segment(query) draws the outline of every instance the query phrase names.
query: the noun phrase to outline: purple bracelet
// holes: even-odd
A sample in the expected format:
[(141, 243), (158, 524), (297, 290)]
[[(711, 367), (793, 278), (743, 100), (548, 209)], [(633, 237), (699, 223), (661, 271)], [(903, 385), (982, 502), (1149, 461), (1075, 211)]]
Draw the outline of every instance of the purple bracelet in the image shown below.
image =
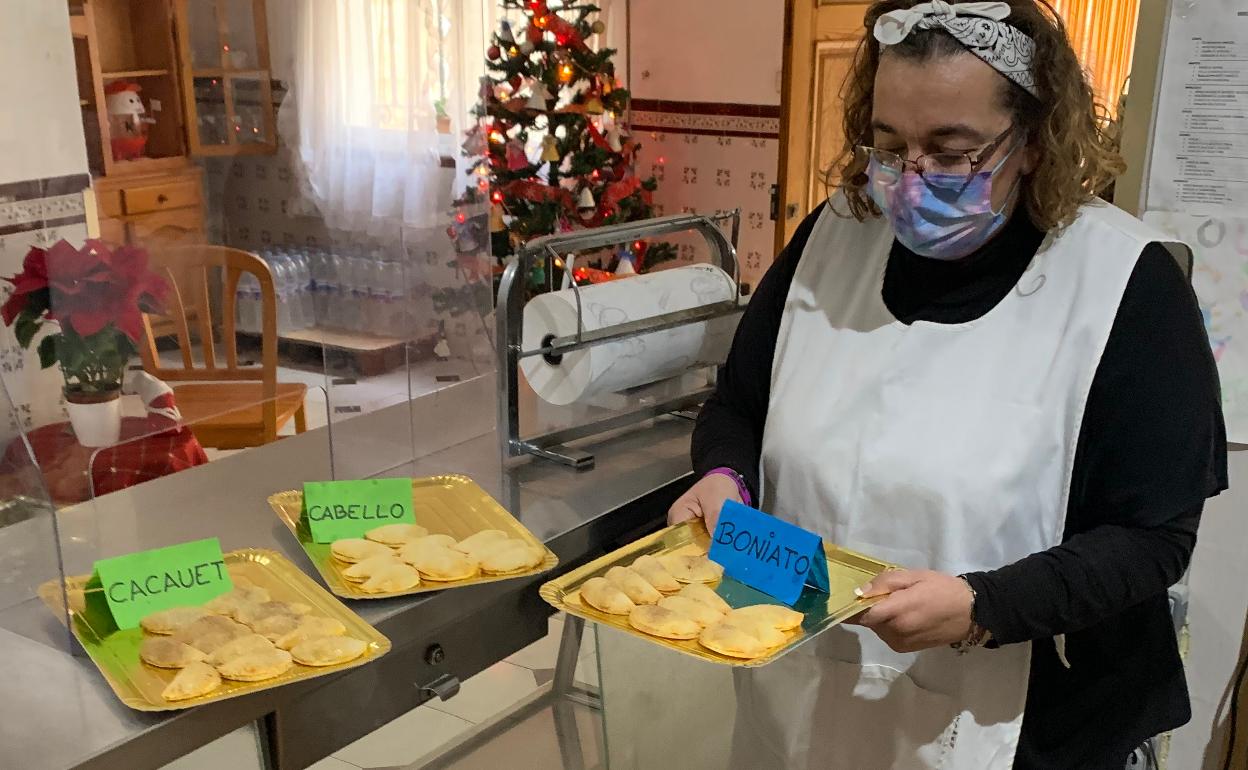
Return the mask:
[(736, 483), (743, 505), (752, 506), (752, 499), (748, 488), (743, 477), (739, 473), (732, 469), (727, 467), (720, 467), (707, 472), (703, 478), (713, 475), (723, 475), (729, 477)]

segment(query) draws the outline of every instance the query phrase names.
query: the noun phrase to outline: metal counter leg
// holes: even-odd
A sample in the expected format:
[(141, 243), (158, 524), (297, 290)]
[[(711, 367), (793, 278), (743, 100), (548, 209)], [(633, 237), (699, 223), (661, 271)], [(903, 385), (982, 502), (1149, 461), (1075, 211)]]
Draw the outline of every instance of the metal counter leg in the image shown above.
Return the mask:
[[(584, 696), (576, 689), (575, 676), (584, 629), (584, 620), (574, 616), (566, 616), (563, 625), (563, 630), (552, 683), (552, 713), (562, 762), (563, 770), (584, 770), (585, 762), (574, 707), (574, 702), (583, 702)], [(595, 708), (597, 704), (585, 704)]]

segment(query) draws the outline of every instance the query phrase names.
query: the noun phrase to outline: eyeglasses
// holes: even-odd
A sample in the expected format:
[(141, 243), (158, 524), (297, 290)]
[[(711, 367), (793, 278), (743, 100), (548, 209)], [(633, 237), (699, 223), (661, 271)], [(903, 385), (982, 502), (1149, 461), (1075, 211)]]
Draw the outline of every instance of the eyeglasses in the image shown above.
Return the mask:
[(977, 150), (926, 154), (912, 160), (903, 157), (894, 152), (860, 144), (857, 149), (883, 168), (901, 175), (908, 167), (912, 167), (920, 176), (925, 178), (930, 175), (964, 176), (968, 183), (974, 177), (1014, 131), (1012, 125), (987, 145)]

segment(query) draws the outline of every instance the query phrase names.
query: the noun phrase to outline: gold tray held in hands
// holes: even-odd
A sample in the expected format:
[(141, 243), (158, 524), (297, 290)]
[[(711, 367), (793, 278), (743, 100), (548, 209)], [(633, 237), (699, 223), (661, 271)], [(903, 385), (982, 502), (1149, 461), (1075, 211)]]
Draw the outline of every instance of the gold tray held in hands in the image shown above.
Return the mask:
[[(589, 579), (602, 576), (612, 567), (629, 565), (640, 556), (698, 552), (704, 553), (710, 548), (710, 538), (700, 519), (669, 527), (605, 555), (594, 561), (544, 584), (539, 591), (542, 598), (558, 610), (613, 628), (659, 645), (706, 661), (738, 667), (760, 667), (772, 662), (824, 630), (838, 624), (878, 602), (880, 598), (865, 600), (857, 597), (853, 590), (894, 566), (825, 543), (830, 590), (826, 595), (808, 587), (793, 608), (803, 614), (805, 618), (799, 630), (791, 633), (788, 642), (760, 658), (745, 660), (722, 655), (701, 646), (697, 640), (680, 641), (660, 638), (641, 632), (630, 625), (626, 616), (605, 614), (582, 601), (578, 590)], [(778, 604), (777, 600), (729, 577), (725, 577), (711, 586), (733, 608), (760, 604)]]
[(428, 581), (423, 578), (418, 586), (402, 592), (371, 593), (361, 590), (360, 585), (345, 579), (341, 573), (349, 567), (332, 557), (330, 544), (315, 543), (302, 519), (303, 491), (287, 491), (272, 495), (267, 501), (281, 520), (295, 536), (332, 592), (338, 596), (351, 599), (383, 599), (529, 576), (546, 572), (558, 565), (558, 557), (472, 479), (459, 475), (444, 475), (412, 480), (415, 521), (432, 534), (447, 534), (458, 541), (485, 529), (498, 529), (543, 550), (544, 560), (533, 568), (506, 574), (479, 574), (471, 578), (453, 581)]
[[(180, 701), (167, 701), (162, 696), (163, 690), (178, 672), (147, 665), (139, 659), (139, 647), (145, 636), (140, 627), (122, 631), (92, 626), (89, 613), (85, 613), (87, 576), (67, 578), (66, 585), (73, 633), (121, 701), (132, 709), (143, 711), (167, 711), (185, 709), (295, 682), (335, 673), (371, 662), (392, 649), (390, 641), (349, 609), (282, 555), (274, 551), (258, 549), (242, 549), (223, 554), (232, 578), (245, 578), (268, 591), (274, 600), (312, 605), (312, 614), (336, 619), (346, 627), (346, 635), (368, 642), (368, 647), (362, 657), (334, 666), (316, 667), (297, 664), (280, 676), (258, 682), (223, 681), (219, 687), (207, 695)], [(46, 605), (60, 618), (65, 618), (62, 594), (54, 580), (41, 586), (39, 594)]]

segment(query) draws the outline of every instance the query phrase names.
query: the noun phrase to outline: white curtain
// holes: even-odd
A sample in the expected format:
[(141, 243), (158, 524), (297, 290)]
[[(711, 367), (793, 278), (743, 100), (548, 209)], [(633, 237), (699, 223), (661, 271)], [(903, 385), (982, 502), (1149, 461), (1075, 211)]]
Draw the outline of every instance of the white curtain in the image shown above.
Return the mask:
[(305, 193), (331, 227), (379, 234), (407, 227), (426, 227), (438, 222), (451, 195), (446, 174), (440, 170), (440, 155), (454, 154), (437, 132), (437, 104), (440, 100), (452, 116), (446, 73), (453, 67), (443, 36), (456, 26), (454, 16), (459, 0), (288, 0), (296, 9), (290, 90), (281, 107), (278, 122), (283, 139), (301, 163)]

